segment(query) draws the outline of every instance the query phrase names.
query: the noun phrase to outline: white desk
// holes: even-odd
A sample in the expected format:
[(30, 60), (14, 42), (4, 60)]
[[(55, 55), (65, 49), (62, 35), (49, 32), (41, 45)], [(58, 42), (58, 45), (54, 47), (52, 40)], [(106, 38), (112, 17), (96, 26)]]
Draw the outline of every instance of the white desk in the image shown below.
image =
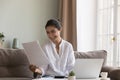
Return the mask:
[[(27, 78), (0, 78), (0, 80), (68, 80), (66, 79), (60, 79), (48, 78), (35, 79)], [(100, 80), (100, 78), (96, 79), (75, 79), (78, 80)], [(106, 80), (111, 80), (109, 79), (108, 79)]]
[(0, 78), (0, 80), (31, 80), (33, 79), (27, 78)]
[[(60, 79), (48, 78), (42, 78), (40, 79), (31, 79), (34, 80), (69, 80), (67, 79)], [(97, 79), (75, 79), (78, 80), (102, 80), (99, 78)], [(106, 80), (111, 80), (109, 78)]]

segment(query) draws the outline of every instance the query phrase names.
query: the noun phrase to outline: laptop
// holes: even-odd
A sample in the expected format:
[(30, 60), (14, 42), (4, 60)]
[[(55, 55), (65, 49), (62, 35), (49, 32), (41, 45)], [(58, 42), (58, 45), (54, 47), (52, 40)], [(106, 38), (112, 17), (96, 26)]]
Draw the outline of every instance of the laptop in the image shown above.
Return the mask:
[(94, 79), (98, 78), (102, 67), (103, 61), (103, 59), (76, 59), (75, 65), (73, 69), (73, 70), (75, 73), (77, 79)]
[(36, 40), (36, 41), (29, 42), (25, 43), (22, 43), (24, 49), (28, 59), (31, 65), (32, 64), (37, 66), (41, 66), (49, 64), (49, 61), (47, 57), (41, 47), (39, 43), (40, 42)]

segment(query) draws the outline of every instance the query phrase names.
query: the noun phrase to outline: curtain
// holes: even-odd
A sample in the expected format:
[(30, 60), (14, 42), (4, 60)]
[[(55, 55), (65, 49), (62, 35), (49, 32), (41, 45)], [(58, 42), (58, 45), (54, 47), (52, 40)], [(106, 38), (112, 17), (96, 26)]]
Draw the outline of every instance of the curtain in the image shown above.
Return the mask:
[(70, 42), (73, 46), (74, 50), (77, 50), (77, 32), (76, 27), (77, 29), (76, 24), (76, 0), (60, 0), (59, 13), (59, 19), (61, 22), (63, 27), (61, 37), (62, 35), (62, 38)]

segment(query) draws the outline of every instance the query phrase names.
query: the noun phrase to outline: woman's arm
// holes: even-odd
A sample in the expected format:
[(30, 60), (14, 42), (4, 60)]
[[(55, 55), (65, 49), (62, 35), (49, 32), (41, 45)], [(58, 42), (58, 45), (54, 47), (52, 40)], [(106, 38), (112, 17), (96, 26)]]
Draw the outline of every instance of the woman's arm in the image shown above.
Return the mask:
[(75, 58), (73, 49), (72, 45), (70, 45), (68, 53), (67, 66), (66, 67), (68, 74), (71, 70), (72, 71), (73, 68), (75, 63)]

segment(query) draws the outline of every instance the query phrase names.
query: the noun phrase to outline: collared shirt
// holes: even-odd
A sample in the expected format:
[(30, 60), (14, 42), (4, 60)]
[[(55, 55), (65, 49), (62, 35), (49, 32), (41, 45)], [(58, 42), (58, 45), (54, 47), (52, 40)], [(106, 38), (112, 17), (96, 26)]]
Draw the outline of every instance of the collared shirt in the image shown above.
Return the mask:
[(42, 46), (42, 48), (48, 58), (50, 63), (47, 65), (43, 65), (42, 67), (42, 71), (44, 75), (57, 76), (67, 76), (72, 69), (73, 69), (75, 61), (75, 59), (72, 45), (68, 42), (64, 40), (62, 40), (59, 46), (59, 53), (57, 53), (56, 46), (52, 41), (48, 41), (47, 43)]

